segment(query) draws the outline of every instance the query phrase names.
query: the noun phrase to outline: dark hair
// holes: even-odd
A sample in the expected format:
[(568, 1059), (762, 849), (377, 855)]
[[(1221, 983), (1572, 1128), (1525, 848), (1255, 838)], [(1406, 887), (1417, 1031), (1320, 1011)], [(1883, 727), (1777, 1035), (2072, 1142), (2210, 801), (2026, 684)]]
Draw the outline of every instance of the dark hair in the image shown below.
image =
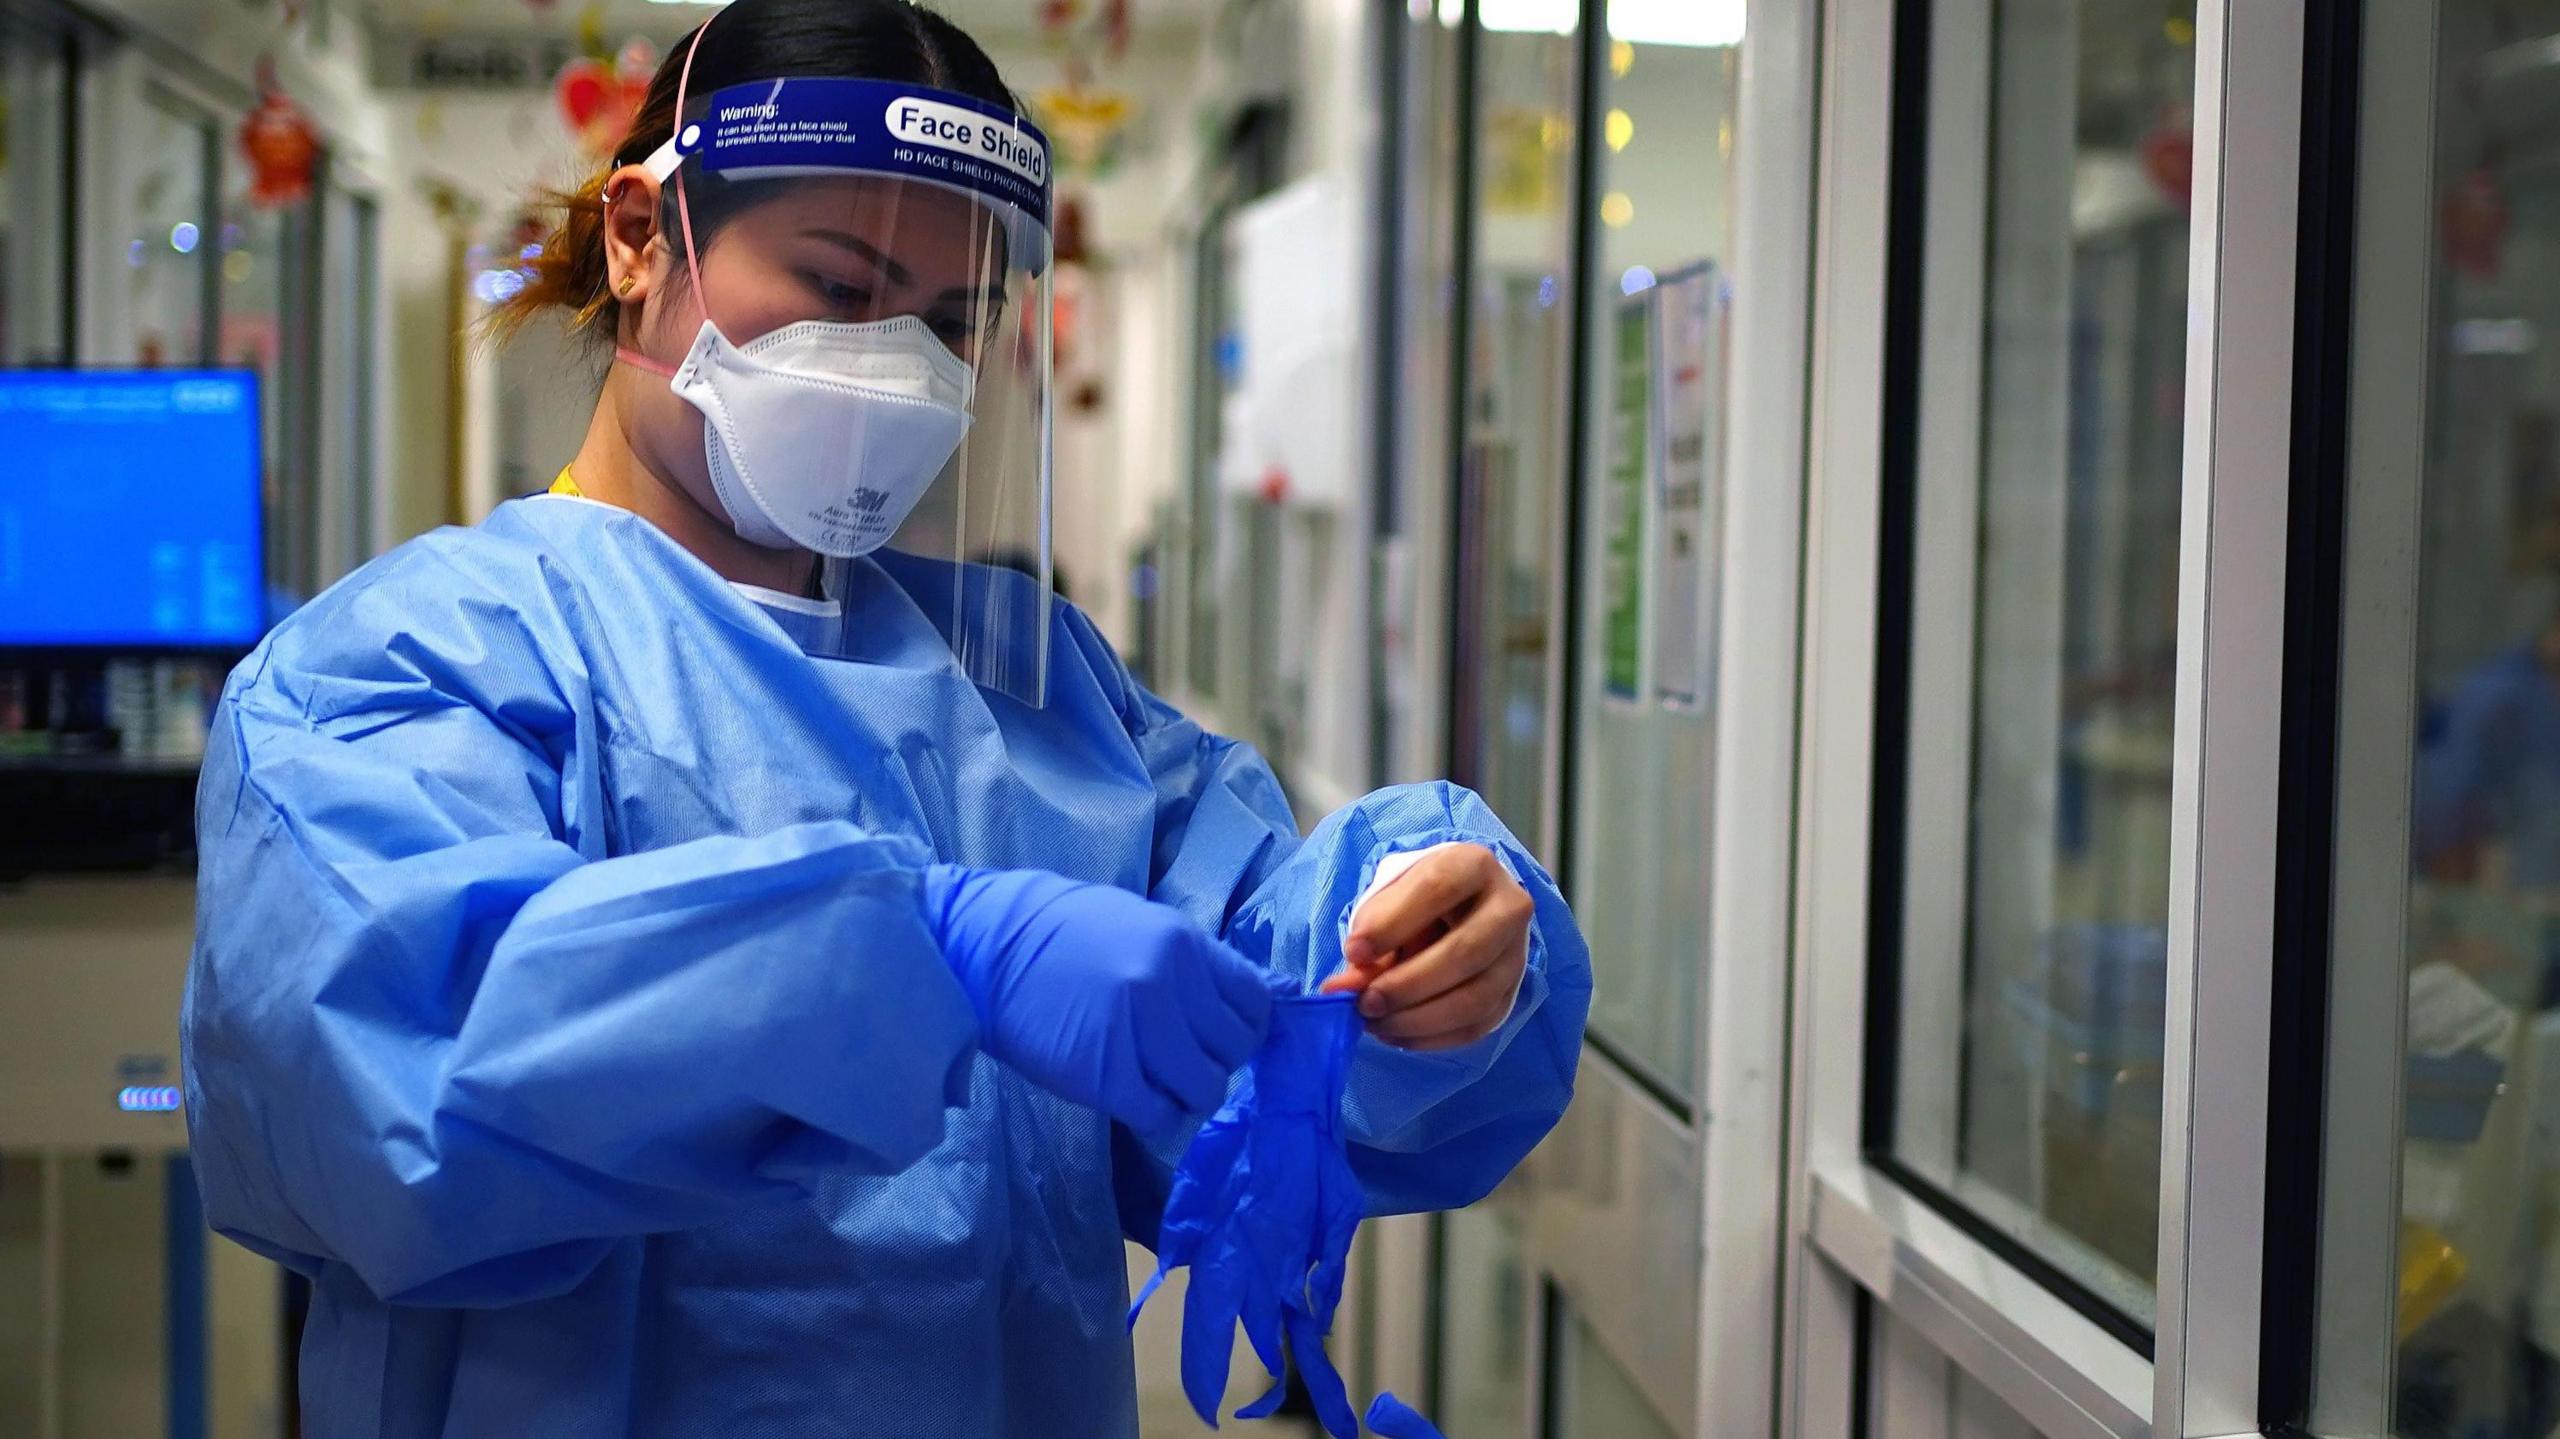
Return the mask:
[[(948, 90), (1014, 110), (1019, 103), (982, 47), (950, 20), (910, 0), (737, 0), (670, 51), (655, 76), (630, 131), (606, 166), (576, 190), (544, 197), (562, 215), (524, 288), (494, 312), (492, 326), (503, 335), (553, 307), (572, 311), (571, 332), (594, 343), (611, 343), (618, 313), (608, 289), (603, 188), (613, 169), (644, 162), (674, 134), (679, 83), (698, 36), (687, 93), (688, 103), (731, 85), (771, 79), (838, 76), (900, 81)], [(704, 195), (690, 196), (700, 234), (708, 235), (739, 208), (743, 193), (724, 205)]]

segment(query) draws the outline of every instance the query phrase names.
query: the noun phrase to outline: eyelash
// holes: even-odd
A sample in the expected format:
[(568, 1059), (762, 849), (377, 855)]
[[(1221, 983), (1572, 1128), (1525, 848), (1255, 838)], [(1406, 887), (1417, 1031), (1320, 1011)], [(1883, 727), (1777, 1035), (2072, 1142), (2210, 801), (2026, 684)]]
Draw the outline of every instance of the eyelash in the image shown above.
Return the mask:
[(862, 287), (828, 279), (822, 276), (813, 275), (808, 278), (816, 292), (828, 303), (848, 308), (866, 305), (871, 301), (871, 292)]
[[(807, 281), (824, 302), (841, 309), (856, 309), (868, 307), (872, 300), (872, 292), (863, 287), (810, 274)], [(928, 320), (928, 325), (945, 344), (955, 347), (975, 341), (980, 331), (963, 320)]]

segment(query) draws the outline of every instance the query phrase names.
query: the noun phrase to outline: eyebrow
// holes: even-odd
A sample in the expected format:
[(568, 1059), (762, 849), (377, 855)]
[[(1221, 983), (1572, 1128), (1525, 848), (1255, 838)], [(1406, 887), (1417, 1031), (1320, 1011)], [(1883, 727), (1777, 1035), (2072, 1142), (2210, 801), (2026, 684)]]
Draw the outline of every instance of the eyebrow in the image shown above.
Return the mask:
[(865, 240), (845, 232), (822, 228), (814, 228), (804, 232), (805, 237), (831, 244), (861, 256), (880, 268), (892, 283), (903, 286), (913, 284), (914, 276), (905, 267)]
[[(914, 276), (907, 268), (870, 243), (850, 233), (826, 228), (811, 228), (803, 236), (842, 248), (867, 260), (879, 268), (894, 285), (906, 286), (914, 283)], [(1000, 305), (1007, 300), (1006, 287), (999, 282), (977, 287), (954, 287), (943, 291), (936, 302), (971, 301)]]

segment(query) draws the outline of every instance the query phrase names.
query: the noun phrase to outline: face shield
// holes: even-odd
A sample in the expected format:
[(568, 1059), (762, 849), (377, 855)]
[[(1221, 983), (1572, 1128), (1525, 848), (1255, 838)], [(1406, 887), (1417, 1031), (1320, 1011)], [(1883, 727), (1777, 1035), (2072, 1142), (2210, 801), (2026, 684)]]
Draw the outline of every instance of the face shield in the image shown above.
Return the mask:
[(667, 231), (678, 242), (706, 320), (689, 353), (667, 376), (675, 392), (703, 412), (713, 489), (742, 536), (771, 548), (804, 548), (829, 558), (829, 586), (843, 584), (848, 565), (874, 554), (939, 625), (972, 680), (1035, 705), (1045, 702), (1050, 595), (1051, 265), (1049, 147), (1043, 134), (1020, 116), (966, 96), (896, 82), (828, 78), (761, 81), (679, 100), (683, 124), (650, 164), (666, 193)]

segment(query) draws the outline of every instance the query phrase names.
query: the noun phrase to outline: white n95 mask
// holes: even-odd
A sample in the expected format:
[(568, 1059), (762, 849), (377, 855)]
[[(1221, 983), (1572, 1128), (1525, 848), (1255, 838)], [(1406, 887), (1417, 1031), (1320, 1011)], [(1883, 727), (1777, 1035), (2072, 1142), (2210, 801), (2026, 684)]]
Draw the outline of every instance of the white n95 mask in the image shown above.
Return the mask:
[[(733, 345), (707, 320), (686, 359), (669, 374), (671, 389), (704, 415), (706, 453), (716, 496), (740, 537), (765, 548), (799, 548), (837, 559), (865, 555), (886, 545), (947, 466), (970, 429), (976, 374), (914, 315), (861, 324), (819, 320), (789, 325), (742, 347)], [(645, 368), (662, 369), (626, 352), (623, 358)]]

